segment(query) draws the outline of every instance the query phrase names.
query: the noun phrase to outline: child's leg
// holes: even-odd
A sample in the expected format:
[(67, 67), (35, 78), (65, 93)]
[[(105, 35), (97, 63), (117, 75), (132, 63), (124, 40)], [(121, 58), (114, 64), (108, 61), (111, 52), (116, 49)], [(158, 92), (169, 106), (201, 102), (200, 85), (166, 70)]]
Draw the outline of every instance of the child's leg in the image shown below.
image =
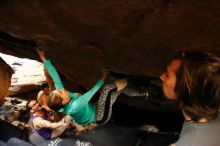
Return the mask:
[(121, 93), (121, 91), (118, 91), (114, 90), (113, 92), (109, 93), (109, 94), (108, 98), (109, 97), (106, 101), (106, 106), (104, 112), (104, 114), (101, 120), (96, 122), (98, 123), (96, 124), (98, 124), (102, 125), (107, 123), (110, 119), (112, 114), (112, 107), (115, 102), (117, 98)]
[(111, 116), (112, 111), (112, 107), (117, 98), (121, 92), (127, 85), (127, 80), (125, 79), (120, 79), (122, 80), (118, 80), (113, 83), (105, 85), (102, 91), (99, 99), (97, 103), (97, 108), (96, 119), (97, 124), (104, 124), (108, 122)]
[[(102, 110), (100, 115), (97, 114), (96, 120), (97, 124), (102, 124), (102, 125), (107, 123), (110, 119), (112, 114), (112, 109), (113, 105), (120, 94), (122, 93), (132, 97), (135, 96), (145, 96), (145, 92), (137, 90), (127, 87), (127, 82), (124, 78), (123, 80), (119, 80), (115, 82), (115, 85), (117, 88), (117, 91), (115, 87), (115, 90), (108, 90), (106, 93), (105, 100), (102, 100), (100, 107), (102, 107)], [(99, 120), (97, 117), (99, 116)], [(97, 111), (98, 113), (98, 110)]]
[(122, 89), (122, 93), (128, 96), (133, 97), (139, 97), (146, 96), (147, 98), (148, 94), (148, 93), (147, 89), (146, 91), (143, 91), (131, 88), (132, 87), (129, 87), (125, 88), (123, 91)]
[(105, 112), (106, 102), (107, 98), (109, 95), (110, 91), (113, 91), (111, 90), (116, 89), (116, 87), (115, 83), (110, 83), (112, 84), (106, 84), (103, 88), (101, 92), (101, 94), (98, 100), (96, 106), (97, 104), (96, 117), (96, 121), (100, 121), (103, 117)]

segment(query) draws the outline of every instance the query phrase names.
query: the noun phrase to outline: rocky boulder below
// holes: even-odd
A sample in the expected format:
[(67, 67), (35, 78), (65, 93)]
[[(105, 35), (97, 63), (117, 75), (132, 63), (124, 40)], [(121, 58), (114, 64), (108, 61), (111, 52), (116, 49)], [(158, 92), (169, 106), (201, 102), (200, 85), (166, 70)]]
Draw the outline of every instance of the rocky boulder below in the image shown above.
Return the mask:
[(24, 94), (35, 90), (40, 90), (39, 87), (42, 83), (46, 81), (46, 78), (44, 74), (44, 68), (43, 64), (37, 61), (32, 60), (28, 59), (24, 59), (8, 55), (2, 54), (0, 54), (0, 55), (11, 67), (14, 71), (14, 74), (12, 75), (11, 84), (9, 89), (7, 93), (7, 96), (15, 96), (20, 94)]

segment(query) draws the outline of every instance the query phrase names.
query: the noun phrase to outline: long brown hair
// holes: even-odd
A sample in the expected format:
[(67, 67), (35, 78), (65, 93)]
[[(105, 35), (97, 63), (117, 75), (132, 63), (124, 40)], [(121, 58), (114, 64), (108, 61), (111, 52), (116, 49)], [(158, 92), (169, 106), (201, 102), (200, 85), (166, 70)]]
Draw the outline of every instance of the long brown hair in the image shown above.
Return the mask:
[(200, 52), (182, 52), (177, 55), (174, 59), (181, 59), (181, 64), (176, 74), (177, 79), (176, 84), (175, 91), (177, 95), (177, 101), (181, 109), (189, 116), (190, 116), (193, 121), (197, 121), (202, 118), (206, 118), (208, 120), (214, 119), (217, 117), (220, 104), (220, 58), (215, 55), (210, 53)]
[(50, 92), (47, 97), (46, 100), (47, 104), (49, 108), (55, 111), (57, 111), (63, 106), (62, 103), (62, 97), (61, 97), (53, 92), (54, 91), (50, 91)]

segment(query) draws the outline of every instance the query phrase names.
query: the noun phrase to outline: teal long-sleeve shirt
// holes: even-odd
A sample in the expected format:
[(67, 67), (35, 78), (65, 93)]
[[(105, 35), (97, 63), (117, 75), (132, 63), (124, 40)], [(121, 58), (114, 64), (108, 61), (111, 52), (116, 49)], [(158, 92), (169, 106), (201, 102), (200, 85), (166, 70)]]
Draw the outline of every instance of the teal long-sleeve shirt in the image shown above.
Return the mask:
[[(70, 95), (71, 101), (60, 110), (60, 111), (73, 117), (73, 120), (77, 123), (83, 125), (91, 124), (94, 121), (96, 113), (96, 104), (90, 103), (89, 102), (90, 100), (97, 91), (102, 87), (104, 83), (102, 80), (98, 80), (94, 86), (84, 94), (79, 96), (77, 96), (74, 92), (70, 92)], [(53, 65), (52, 64), (50, 60), (47, 60), (43, 62), (43, 63), (54, 82), (57, 91), (58, 90), (64, 89), (64, 87), (57, 71)]]

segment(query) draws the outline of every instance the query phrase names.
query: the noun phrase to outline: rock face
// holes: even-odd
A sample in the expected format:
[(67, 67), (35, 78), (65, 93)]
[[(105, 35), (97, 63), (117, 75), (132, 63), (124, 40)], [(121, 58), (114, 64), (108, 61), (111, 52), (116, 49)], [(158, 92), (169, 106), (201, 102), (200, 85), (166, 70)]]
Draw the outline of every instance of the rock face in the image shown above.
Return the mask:
[(104, 67), (119, 73), (152, 76), (159, 76), (175, 51), (188, 50), (203, 50), (218, 49), (220, 45), (220, 33), (219, 29), (220, 23), (220, 1), (214, 0), (204, 1), (206, 0), (151, 0), (89, 0), (78, 0), (72, 1), (66, 0), (40, 1), (36, 0), (28, 1), (17, 0), (15, 1), (0, 1), (0, 51), (6, 53), (18, 56), (36, 59), (37, 57), (36, 52), (32, 49), (36, 46), (44, 47), (48, 58), (52, 59), (57, 69), (69, 80), (79, 83), (88, 88), (97, 80), (100, 74), (100, 68)]
[(3, 103), (4, 101), (5, 96), (8, 90), (11, 83), (11, 78), (13, 71), (11, 67), (6, 63), (4, 61), (1, 57), (0, 59), (0, 85), (1, 83), (0, 90), (0, 103)]

